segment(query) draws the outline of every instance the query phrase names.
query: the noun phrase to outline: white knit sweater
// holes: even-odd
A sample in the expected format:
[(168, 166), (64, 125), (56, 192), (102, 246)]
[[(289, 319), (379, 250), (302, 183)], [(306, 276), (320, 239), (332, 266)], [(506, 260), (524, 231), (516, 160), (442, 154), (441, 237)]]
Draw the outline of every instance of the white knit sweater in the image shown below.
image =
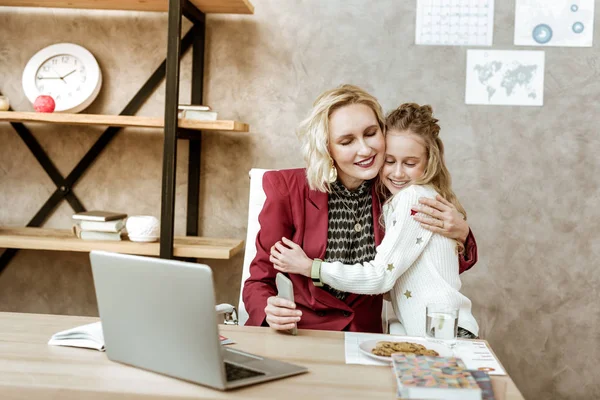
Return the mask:
[(477, 335), (478, 325), (471, 312), (471, 301), (459, 292), (461, 287), (456, 242), (443, 236), (424, 229), (411, 215), (411, 207), (417, 204), (420, 197), (435, 198), (437, 192), (430, 186), (413, 185), (397, 193), (383, 208), (386, 231), (383, 241), (377, 248), (377, 253), (374, 260), (360, 264), (345, 265), (340, 262), (323, 262), (321, 268), (321, 280), (336, 289), (359, 294), (378, 294), (390, 291), (393, 307), (408, 335), (413, 336), (425, 336), (426, 305), (430, 303), (445, 303), (459, 308), (459, 326)]

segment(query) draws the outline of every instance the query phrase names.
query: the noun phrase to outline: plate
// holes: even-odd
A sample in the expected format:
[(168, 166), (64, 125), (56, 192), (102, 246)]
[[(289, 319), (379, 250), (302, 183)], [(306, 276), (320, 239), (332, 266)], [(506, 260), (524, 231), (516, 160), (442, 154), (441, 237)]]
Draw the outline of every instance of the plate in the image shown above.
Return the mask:
[(128, 236), (131, 241), (138, 242), (154, 242), (158, 240), (159, 238), (159, 236), (134, 236), (130, 235)]
[(376, 347), (377, 343), (382, 341), (397, 342), (405, 342), (419, 344), (424, 346), (428, 349), (436, 351), (440, 357), (453, 357), (454, 355), (453, 350), (442, 344), (430, 342), (425, 339), (415, 337), (405, 338), (391, 338), (385, 339), (369, 340), (359, 344), (359, 348), (361, 352), (370, 357), (378, 360), (390, 363), (391, 361), (391, 357), (379, 356), (372, 353), (372, 349)]

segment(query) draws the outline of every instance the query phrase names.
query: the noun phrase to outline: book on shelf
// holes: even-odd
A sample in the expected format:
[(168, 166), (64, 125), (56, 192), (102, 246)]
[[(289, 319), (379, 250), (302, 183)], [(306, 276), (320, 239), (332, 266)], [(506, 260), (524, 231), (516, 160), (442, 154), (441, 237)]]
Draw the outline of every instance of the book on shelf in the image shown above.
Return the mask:
[(193, 110), (196, 111), (209, 111), (212, 109), (208, 106), (203, 105), (183, 104), (179, 104), (178, 106), (178, 110), (181, 111)]
[(218, 115), (217, 112), (211, 111), (189, 110), (184, 110), (179, 112), (178, 118), (182, 119), (197, 120), (208, 120), (212, 121), (218, 119)]
[(112, 232), (120, 232), (125, 226), (125, 219), (118, 219), (120, 220), (106, 221), (89, 221), (85, 220), (77, 221), (76, 223), (82, 231)]
[(410, 354), (398, 353), (392, 355), (393, 372), (396, 378), (398, 397), (405, 399), (436, 399), (459, 400), (482, 400), (482, 391), (473, 376), (469, 373), (461, 359), (454, 357), (439, 357)]
[(95, 211), (89, 211), (77, 213), (72, 216), (73, 220), (90, 221), (110, 221), (122, 219), (126, 218), (128, 214), (106, 211), (93, 210)]
[(110, 232), (92, 231), (82, 230), (77, 223), (73, 227), (73, 232), (75, 236), (83, 240), (108, 241), (118, 241), (122, 240), (121, 237), (121, 231), (117, 232)]
[[(100, 351), (105, 351), (105, 342), (103, 334), (102, 325), (100, 321), (97, 322), (79, 326), (56, 333), (49, 340), (48, 345), (74, 347), (94, 349)], [(220, 335), (220, 343), (223, 345), (234, 344), (234, 341), (224, 336)]]

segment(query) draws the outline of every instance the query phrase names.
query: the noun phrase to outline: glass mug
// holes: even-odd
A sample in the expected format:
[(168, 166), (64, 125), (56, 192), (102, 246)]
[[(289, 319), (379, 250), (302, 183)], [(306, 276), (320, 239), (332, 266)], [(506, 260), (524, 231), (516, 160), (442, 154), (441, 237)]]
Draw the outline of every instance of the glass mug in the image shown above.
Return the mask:
[(431, 341), (442, 343), (452, 349), (456, 344), (458, 324), (459, 309), (448, 304), (434, 303), (426, 305), (426, 338)]

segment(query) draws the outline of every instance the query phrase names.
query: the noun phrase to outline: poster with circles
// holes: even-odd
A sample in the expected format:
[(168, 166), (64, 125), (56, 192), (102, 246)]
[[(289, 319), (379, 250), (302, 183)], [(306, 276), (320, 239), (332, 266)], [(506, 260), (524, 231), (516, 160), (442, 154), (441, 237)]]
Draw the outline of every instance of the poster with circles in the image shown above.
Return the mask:
[(516, 0), (514, 45), (539, 46), (591, 47), (593, 43), (594, 7), (594, 0)]

